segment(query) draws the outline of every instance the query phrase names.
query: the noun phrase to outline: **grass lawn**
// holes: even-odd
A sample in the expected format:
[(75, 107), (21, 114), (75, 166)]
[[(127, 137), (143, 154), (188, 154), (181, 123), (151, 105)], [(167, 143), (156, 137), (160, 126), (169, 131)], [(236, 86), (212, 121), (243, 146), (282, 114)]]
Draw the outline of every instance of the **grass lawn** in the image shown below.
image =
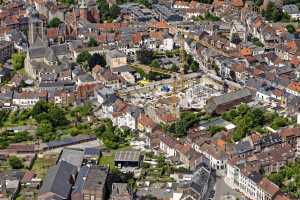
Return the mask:
[(110, 152), (103, 152), (103, 154), (100, 159), (99, 164), (100, 165), (105, 166), (109, 165), (109, 166), (111, 169), (115, 167), (114, 164), (114, 160), (116, 151), (129, 150), (132, 148), (130, 146), (126, 146), (115, 150), (110, 150)]
[(114, 153), (113, 151), (111, 155), (103, 155), (100, 160), (99, 164), (105, 166), (109, 165), (110, 168), (113, 168), (114, 166), (114, 162), (115, 152)]
[(44, 178), (47, 174), (48, 169), (56, 164), (56, 161), (58, 157), (59, 156), (54, 154), (52, 155), (43, 155), (43, 157), (38, 157), (35, 161), (32, 168), (32, 171), (36, 173), (38, 178)]

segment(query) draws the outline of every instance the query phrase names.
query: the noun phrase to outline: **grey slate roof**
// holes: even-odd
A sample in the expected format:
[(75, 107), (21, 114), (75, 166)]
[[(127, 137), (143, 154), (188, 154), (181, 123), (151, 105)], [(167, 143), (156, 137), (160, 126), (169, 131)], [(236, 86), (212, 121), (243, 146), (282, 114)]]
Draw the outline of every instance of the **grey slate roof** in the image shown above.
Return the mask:
[(101, 150), (98, 148), (85, 148), (84, 151), (84, 155), (100, 155), (101, 154)]
[(40, 195), (49, 192), (55, 194), (63, 199), (68, 199), (72, 188), (72, 184), (68, 181), (70, 181), (70, 177), (75, 177), (77, 171), (76, 167), (71, 164), (64, 161), (61, 161), (63, 162), (59, 162), (56, 166), (50, 168), (41, 188), (39, 192)]
[(57, 62), (57, 59), (54, 52), (51, 48), (47, 48), (45, 54), (46, 59), (50, 62)]
[(96, 140), (97, 138), (96, 136), (92, 135), (76, 135), (78, 136), (62, 139), (64, 140), (51, 141), (47, 143), (46, 144), (47, 148), (56, 148), (58, 147), (70, 145), (86, 141), (92, 140)]
[(141, 155), (139, 151), (117, 151), (115, 155), (115, 161), (129, 161), (138, 162), (140, 159)]
[(62, 152), (59, 159), (59, 162), (65, 161), (75, 166), (79, 169), (81, 166), (83, 161), (84, 153), (82, 150), (78, 149), (65, 148)]
[(228, 93), (220, 96), (213, 97), (213, 101), (214, 101), (216, 105), (218, 105), (233, 101), (237, 99), (238, 99), (249, 96), (251, 95), (251, 91), (249, 89), (245, 88), (240, 90), (239, 90), (235, 92)]
[(37, 47), (39, 48), (30, 48), (28, 49), (29, 57), (32, 59), (36, 58), (40, 58), (44, 56), (46, 51), (46, 48), (42, 47)]
[(283, 11), (289, 14), (298, 14), (299, 13), (299, 9), (297, 5), (293, 4), (288, 4), (290, 5), (284, 5), (282, 8)]
[(83, 166), (80, 170), (74, 186), (74, 191), (73, 189), (72, 195), (75, 193), (80, 193), (84, 190), (86, 189), (91, 190), (98, 190), (103, 191), (104, 185), (105, 187), (106, 180), (108, 173), (108, 168), (100, 166), (93, 166), (87, 167), (89, 166)]
[(40, 58), (47, 57), (49, 52), (50, 51), (52, 50), (54, 55), (56, 56), (65, 55), (69, 53), (68, 46), (67, 44), (58, 44), (60, 45), (55, 45), (48, 47), (40, 46), (36, 46), (28, 49), (29, 57), (32, 59), (36, 58)]
[(109, 51), (107, 54), (112, 58), (126, 57), (126, 55), (122, 52), (116, 49)]
[(258, 172), (254, 171), (252, 172), (248, 175), (248, 179), (249, 178), (256, 183), (259, 183), (262, 178), (263, 178), (261, 174)]
[(252, 150), (254, 149), (250, 142), (248, 141), (242, 141), (238, 142), (235, 146), (235, 150), (237, 154), (241, 154)]

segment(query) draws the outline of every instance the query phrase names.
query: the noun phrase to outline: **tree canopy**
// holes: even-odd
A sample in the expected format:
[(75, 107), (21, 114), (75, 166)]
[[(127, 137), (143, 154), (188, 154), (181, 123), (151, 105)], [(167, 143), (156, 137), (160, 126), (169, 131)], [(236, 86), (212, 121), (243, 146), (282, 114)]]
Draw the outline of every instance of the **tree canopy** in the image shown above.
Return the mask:
[(95, 132), (96, 132), (97, 137), (99, 137), (103, 142), (105, 146), (112, 149), (116, 149), (120, 147), (129, 145), (129, 142), (132, 136), (132, 133), (130, 129), (126, 128), (119, 128), (113, 125), (111, 121), (109, 121), (104, 125), (102, 126), (97, 128)]
[(247, 134), (253, 132), (251, 131), (256, 131), (261, 132), (264, 126), (269, 126), (274, 129), (278, 129), (278, 128), (286, 126), (290, 123), (288, 119), (280, 116), (276, 113), (272, 112), (265, 112), (259, 108), (251, 108), (247, 105), (246, 104), (242, 104), (236, 108), (224, 113), (223, 113), (222, 117), (226, 120), (232, 122), (236, 125), (236, 129), (234, 131), (232, 135), (232, 139), (235, 141), (238, 141), (245, 137)]
[(299, 199), (300, 197), (300, 164), (299, 162), (295, 162), (297, 163), (287, 165), (282, 168), (278, 173), (271, 173), (268, 177), (270, 180), (280, 187), (283, 192), (288, 194), (294, 199)]
[(24, 66), (25, 54), (23, 53), (14, 53), (13, 55), (12, 53), (12, 58), (11, 60), (13, 68), (16, 71), (22, 69)]
[(281, 9), (277, 8), (273, 2), (269, 2), (267, 7), (266, 10), (263, 10), (262, 14), (266, 19), (267, 20), (272, 22), (276, 22), (280, 21), (283, 17), (283, 13)]
[(88, 62), (92, 56), (88, 51), (84, 51), (80, 53), (77, 57), (76, 62), (80, 64), (83, 64), (84, 62)]
[(153, 61), (154, 57), (154, 52), (151, 50), (146, 49), (142, 49), (136, 52), (137, 58), (138, 61), (142, 64), (148, 65)]
[(23, 164), (22, 160), (15, 156), (11, 156), (8, 161), (10, 166), (11, 166), (11, 168), (15, 169), (19, 169), (23, 168)]
[(89, 39), (88, 46), (90, 47), (94, 47), (98, 46), (98, 43), (96, 39), (92, 37), (92, 38)]
[(99, 66), (104, 67), (106, 66), (106, 60), (104, 56), (99, 54), (100, 53), (96, 53), (92, 55), (88, 61), (88, 65), (90, 70), (97, 65), (101, 65)]
[(167, 126), (167, 131), (176, 137), (182, 137), (186, 136), (188, 129), (192, 127), (198, 122), (200, 121), (202, 114), (200, 113), (186, 112), (182, 112), (184, 113), (181, 113), (180, 119), (173, 123), (169, 126)]
[(74, 0), (59, 0), (59, 2), (67, 6), (69, 6), (73, 4), (74, 4)]
[(289, 33), (295, 33), (296, 29), (295, 28), (292, 24), (288, 24), (286, 27), (286, 29), (287, 29)]
[(109, 4), (104, 0), (97, 0), (97, 2), (98, 8), (101, 14), (101, 20), (104, 21), (111, 21), (115, 19), (119, 16), (120, 12), (120, 8), (119, 6), (115, 4), (110, 7), (109, 8)]
[(62, 22), (61, 21), (59, 18), (56, 17), (52, 19), (49, 23), (49, 27), (54, 28), (58, 27)]
[(40, 122), (45, 121), (49, 122), (53, 127), (56, 127), (66, 125), (68, 122), (65, 116), (64, 110), (56, 105), (51, 103), (47, 103), (46, 101), (41, 100), (36, 103), (32, 110), (32, 115), (35, 120), (40, 123)]

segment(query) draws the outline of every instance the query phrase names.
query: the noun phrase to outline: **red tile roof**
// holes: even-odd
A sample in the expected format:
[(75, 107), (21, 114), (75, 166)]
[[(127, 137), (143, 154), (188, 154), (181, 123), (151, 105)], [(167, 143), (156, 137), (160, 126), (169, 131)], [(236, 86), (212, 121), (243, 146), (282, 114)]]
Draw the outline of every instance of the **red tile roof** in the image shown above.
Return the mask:
[(160, 119), (166, 123), (168, 123), (176, 121), (176, 119), (177, 119), (175, 115), (168, 113), (169, 114), (164, 114), (160, 116)]
[(47, 31), (47, 37), (53, 39), (57, 38), (59, 34), (59, 29), (57, 28), (48, 28)]
[(289, 200), (291, 199), (283, 194), (279, 194), (275, 196), (274, 200)]
[(36, 174), (30, 171), (27, 171), (24, 175), (21, 181), (23, 183), (30, 182), (34, 177), (35, 179)]
[(270, 197), (274, 197), (276, 194), (277, 193), (279, 192), (279, 187), (268, 179), (264, 177), (259, 183), (259, 186), (266, 192), (272, 196)]
[(284, 128), (286, 129), (282, 129), (279, 133), (280, 136), (284, 138), (291, 137), (299, 137), (300, 135), (300, 128)]
[(175, 148), (176, 145), (180, 143), (176, 141), (177, 140), (172, 137), (168, 135), (164, 134), (160, 136), (160, 141), (162, 142), (171, 148)]
[(292, 91), (300, 92), (300, 83), (298, 82), (291, 82), (288, 86), (289, 89), (294, 90)]
[(231, 0), (231, 5), (232, 5), (236, 7), (243, 7), (244, 5), (244, 4), (243, 0)]
[(142, 114), (138, 120), (138, 122), (144, 126), (144, 127), (155, 128), (157, 125), (151, 118), (143, 114)]

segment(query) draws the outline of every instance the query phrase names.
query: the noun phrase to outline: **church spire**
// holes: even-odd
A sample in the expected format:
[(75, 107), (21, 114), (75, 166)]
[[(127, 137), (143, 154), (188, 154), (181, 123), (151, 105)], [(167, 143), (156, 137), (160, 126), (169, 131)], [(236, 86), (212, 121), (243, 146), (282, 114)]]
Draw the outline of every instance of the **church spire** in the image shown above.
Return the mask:
[(86, 0), (80, 0), (80, 9), (87, 9), (87, 5)]

